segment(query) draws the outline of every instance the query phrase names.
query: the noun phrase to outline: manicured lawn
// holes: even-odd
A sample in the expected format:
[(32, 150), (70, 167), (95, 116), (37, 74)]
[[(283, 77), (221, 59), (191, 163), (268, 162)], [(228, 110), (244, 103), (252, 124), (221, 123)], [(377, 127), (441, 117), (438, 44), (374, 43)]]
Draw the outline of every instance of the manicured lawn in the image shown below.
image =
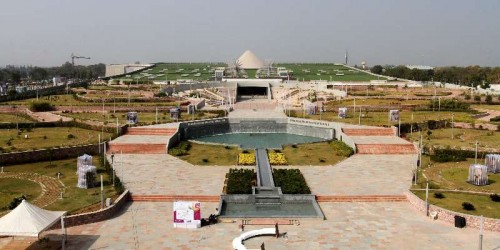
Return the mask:
[(36, 198), (40, 195), (42, 190), (39, 184), (31, 181), (27, 180), (12, 178), (0, 178), (0, 211), (8, 209), (8, 206), (13, 199), (20, 196), (25, 195), (28, 201), (31, 201)]
[[(55, 127), (53, 128), (34, 128), (30, 131), (24, 130), (18, 134), (18, 131), (14, 129), (0, 129), (0, 146), (5, 152), (16, 151), (21, 151), (54, 147), (80, 145), (94, 143), (98, 143), (98, 135), (102, 132), (93, 130), (88, 130), (75, 127)], [(111, 133), (104, 133), (104, 138), (110, 137)], [(28, 135), (28, 139), (25, 139), (25, 135)], [(72, 136), (73, 134), (74, 138), (68, 138)]]
[[(467, 182), (469, 166), (474, 163), (474, 159), (467, 159), (467, 161), (457, 162), (432, 163), (429, 168), (429, 158), (425, 155), (422, 162), (424, 167), (423, 172), (428, 179), (437, 186), (435, 188), (443, 189), (458, 190), (470, 191), (485, 192), (500, 193), (500, 174), (488, 174), (489, 184), (484, 186), (478, 186), (470, 184)], [(423, 178), (419, 178), (420, 187), (425, 187), (426, 180)], [(484, 159), (478, 159), (478, 163), (484, 164)]]
[[(109, 98), (113, 98), (113, 96), (101, 95), (94, 95), (97, 101), (93, 102), (87, 102), (78, 100), (73, 97), (70, 93), (69, 95), (56, 95), (45, 97), (38, 98), (40, 99), (38, 100), (49, 101), (52, 105), (57, 106), (102, 106), (102, 102), (98, 101), (102, 97)], [(179, 102), (131, 102), (129, 106), (128, 101), (123, 101), (121, 102), (106, 102), (103, 104), (107, 107), (111, 107), (115, 106), (117, 107), (121, 107), (125, 106), (133, 108), (133, 107), (152, 106), (164, 107), (167, 106), (177, 106)], [(8, 106), (17, 105), (28, 105), (32, 102), (36, 100), (36, 98), (14, 101), (0, 103), (0, 105), (10, 105)], [(129, 96), (128, 95), (124, 96), (117, 96), (115, 97), (126, 98)], [(131, 97), (134, 97), (133, 91)], [(93, 97), (90, 94), (89, 97)]]
[[(82, 120), (87, 120), (101, 122), (106, 121), (106, 123), (116, 124), (116, 118), (118, 118), (118, 123), (122, 125), (127, 124), (126, 115), (128, 113), (120, 112), (105, 112), (104, 116), (102, 112), (84, 112), (80, 113), (64, 113), (60, 115)], [(199, 112), (193, 115), (189, 115), (185, 112), (182, 112), (179, 121), (206, 119), (218, 117), (217, 113), (203, 112)], [(139, 124), (151, 124), (156, 121), (156, 112), (138, 112)], [(176, 120), (171, 120), (169, 112), (163, 111), (158, 111), (158, 123), (163, 123), (176, 122)]]
[[(76, 168), (77, 170), (77, 159), (71, 159), (63, 160), (48, 162), (43, 162), (15, 165), (5, 167), (5, 171), (12, 172), (27, 172), (36, 173), (52, 177), (57, 177), (58, 172), (62, 173), (60, 180), (65, 184), (64, 199), (59, 199), (54, 203), (44, 208), (46, 209), (53, 210), (71, 211), (70, 212), (89, 205), (100, 202), (100, 186), (88, 189), (81, 189), (76, 187), (77, 181)], [(103, 175), (104, 185), (104, 197), (106, 198), (115, 196), (115, 192), (111, 184), (108, 180), (108, 177), (97, 157), (93, 157), (93, 164), (96, 165), (98, 172), (96, 180), (100, 179), (99, 175)], [(37, 184), (37, 192), (41, 191), (41, 187)], [(17, 197), (21, 195), (22, 191), (18, 191)], [(5, 179), (0, 179), (1, 183)]]
[[(285, 146), (282, 151), (285, 155), (288, 165), (333, 165), (341, 161), (347, 157), (337, 156), (332, 146), (327, 142), (319, 142), (321, 143), (301, 144), (297, 145), (296, 148), (289, 146)], [(218, 165), (222, 166), (237, 165), (238, 154), (242, 152), (242, 150), (236, 147), (231, 147), (227, 148), (224, 146), (199, 144), (195, 143), (190, 143), (191, 147), (187, 150), (187, 155), (177, 156), (181, 159), (195, 165)]]
[[(375, 80), (379, 79), (379, 77), (371, 75), (365, 72), (357, 70), (352, 70), (342, 65), (338, 65), (325, 63), (321, 63), (315, 64), (309, 63), (293, 64), (281, 63), (276, 65), (276, 67), (284, 67), (288, 69), (293, 71), (293, 78), (306, 81), (313, 80), (321, 80), (344, 81), (366, 81)], [(381, 81), (385, 79), (384, 77), (380, 77)], [(336, 75), (338, 74), (344, 74), (342, 75)]]
[(32, 120), (15, 114), (7, 113), (0, 113), (0, 123), (17, 123), (15, 122), (23, 123), (32, 122)]
[[(327, 112), (323, 112), (322, 114), (312, 115), (306, 115), (301, 111), (292, 111), (290, 116), (295, 117), (319, 120), (333, 121), (354, 124), (358, 124), (359, 120), (359, 109), (354, 113), (352, 109), (348, 107), (347, 118), (343, 119), (339, 118), (337, 113), (327, 109)], [(420, 122), (430, 120), (451, 119), (451, 113), (443, 111), (439, 112), (425, 111), (400, 111), (400, 115), (401, 123), (408, 123), (412, 121), (412, 112), (413, 114), (413, 122)], [(392, 125), (397, 125), (396, 122), (389, 123), (388, 118), (388, 112), (370, 112), (362, 111), (361, 116), (361, 125), (371, 125), (375, 126)], [(474, 119), (470, 117), (470, 113), (464, 112), (454, 112), (454, 122), (472, 122)]]
[[(442, 199), (438, 199), (434, 197), (434, 191), (429, 191), (429, 200), (430, 204), (434, 205), (450, 210), (462, 213), (476, 215), (482, 215), (486, 217), (495, 218), (500, 218), (500, 202), (493, 202), (488, 195), (480, 195), (459, 193), (447, 192), (442, 192), (446, 197)], [(464, 210), (462, 207), (462, 202), (468, 202), (473, 204), (476, 210), (470, 211)], [(415, 194), (422, 199), (425, 200), (425, 191), (414, 191)]]
[(336, 153), (332, 147), (329, 142), (318, 142), (320, 143), (301, 144), (294, 146), (285, 146), (282, 151), (285, 155), (286, 160), (290, 166), (313, 165), (318, 166), (329, 165), (333, 165), (345, 159), (346, 157), (336, 155)]
[(232, 166), (237, 165), (238, 154), (242, 151), (237, 147), (229, 147), (214, 145), (209, 145), (193, 143), (190, 143), (191, 145), (186, 155), (178, 156), (179, 158), (188, 162), (195, 165), (211, 165), (228, 166)]
[(474, 108), (484, 109), (500, 111), (500, 105), (471, 105), (471, 108), (476, 109)]
[[(444, 129), (431, 130), (430, 140), (428, 140), (426, 132), (423, 132), (424, 143), (427, 145), (432, 145), (441, 147), (445, 147), (449, 146), (453, 148), (456, 147), (474, 149), (475, 147), (475, 142), (478, 141), (480, 149), (485, 148), (490, 150), (494, 150), (500, 148), (500, 133), (495, 131), (479, 130), (473, 129), (469, 129), (448, 128)], [(408, 134), (408, 138), (412, 141), (419, 141), (419, 133), (417, 132), (412, 135)], [(452, 131), (453, 133), (453, 140), (452, 137)]]

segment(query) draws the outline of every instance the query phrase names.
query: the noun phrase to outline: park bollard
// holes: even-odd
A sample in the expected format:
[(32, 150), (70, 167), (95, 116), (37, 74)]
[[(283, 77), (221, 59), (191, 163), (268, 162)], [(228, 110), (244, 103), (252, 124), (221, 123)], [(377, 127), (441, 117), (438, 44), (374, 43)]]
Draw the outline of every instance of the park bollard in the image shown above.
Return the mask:
[(59, 181), (60, 177), (60, 172), (58, 172), (57, 174), (57, 178)]
[(1, 167), (1, 173), (4, 173), (4, 167)]
[(61, 192), (60, 193), (60, 199), (63, 199), (63, 194), (65, 193)]

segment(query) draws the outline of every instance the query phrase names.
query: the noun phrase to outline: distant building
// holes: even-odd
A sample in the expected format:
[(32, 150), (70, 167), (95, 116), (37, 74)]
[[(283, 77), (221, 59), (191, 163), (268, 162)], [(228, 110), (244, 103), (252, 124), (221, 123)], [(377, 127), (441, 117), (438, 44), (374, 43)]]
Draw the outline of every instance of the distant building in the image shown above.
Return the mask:
[(110, 65), (106, 65), (105, 76), (106, 77), (110, 77), (129, 73), (146, 68), (146, 67), (153, 66), (150, 64), (108, 64)]
[(238, 59), (238, 61), (243, 69), (259, 69), (264, 67), (264, 63), (252, 52), (250, 50), (246, 50)]
[(405, 65), (408, 69), (412, 69), (425, 70), (432, 70), (435, 68), (431, 66), (417, 65)]

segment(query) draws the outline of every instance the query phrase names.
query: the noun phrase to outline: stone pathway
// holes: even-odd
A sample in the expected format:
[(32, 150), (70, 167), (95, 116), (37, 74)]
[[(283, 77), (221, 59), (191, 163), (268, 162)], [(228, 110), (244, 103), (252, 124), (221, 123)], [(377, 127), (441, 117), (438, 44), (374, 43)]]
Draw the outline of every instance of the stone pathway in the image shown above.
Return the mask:
[(222, 191), (225, 175), (231, 167), (238, 167), (236, 166), (194, 166), (175, 157), (165, 154), (123, 154), (123, 162), (121, 154), (115, 154), (114, 163), (116, 173), (125, 184), (132, 194), (139, 195), (221, 195)]
[[(461, 229), (455, 228), (438, 221), (433, 221), (423, 216), (414, 216), (417, 211), (408, 203), (403, 202), (393, 203), (370, 203), (352, 202), (350, 203), (320, 203), (327, 220), (300, 220), (300, 225), (280, 226), (280, 233), (286, 233), (286, 237), (258, 237), (245, 241), (245, 247), (256, 249), (264, 242), (267, 249), (477, 249), (479, 230), (467, 228)], [(69, 244), (67, 249), (231, 249), (231, 241), (242, 233), (237, 223), (222, 223), (195, 230), (173, 228), (172, 202), (147, 203), (134, 201), (120, 215), (107, 221), (68, 228)], [(500, 233), (484, 232), (483, 249), (496, 249), (500, 247)], [(217, 203), (202, 203), (202, 217), (208, 217), (209, 213), (214, 213)], [(59, 230), (46, 232), (43, 236), (59, 238)], [(269, 226), (246, 225), (245, 231), (264, 228)]]
[(64, 191), (65, 187), (63, 183), (55, 178), (50, 177), (33, 173), (3, 172), (5, 173), (0, 173), (0, 178), (12, 178), (28, 180), (37, 183), (41, 186), (42, 190), (41, 194), (33, 200), (33, 204), (34, 204), (40, 207), (45, 207), (53, 203), (60, 197), (60, 193)]
[(301, 170), (313, 194), (320, 195), (400, 195), (407, 191), (411, 183), (412, 175), (412, 168), (416, 159), (414, 155), (361, 155), (357, 154), (333, 166), (275, 166), (272, 168), (297, 168)]

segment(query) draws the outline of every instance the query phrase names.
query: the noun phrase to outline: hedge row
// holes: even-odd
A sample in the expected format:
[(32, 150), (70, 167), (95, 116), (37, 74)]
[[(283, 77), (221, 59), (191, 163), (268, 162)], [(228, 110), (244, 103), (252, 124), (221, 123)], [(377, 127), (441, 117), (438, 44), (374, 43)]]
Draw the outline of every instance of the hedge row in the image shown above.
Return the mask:
[(227, 194), (252, 194), (252, 181), (257, 177), (253, 169), (230, 169), (227, 175), (227, 191), (226, 189)]
[[(467, 157), (468, 158), (475, 158), (475, 151), (471, 150), (449, 149), (435, 149), (433, 154), (430, 157), (432, 161), (438, 162), (465, 161)], [(478, 158), (484, 158), (486, 154), (491, 154), (495, 152), (487, 152), (479, 151), (478, 154)]]
[[(61, 86), (57, 86), (45, 88), (37, 90), (31, 90), (21, 93), (13, 94), (15, 95), (10, 95), (0, 96), (0, 102), (5, 102), (10, 101), (21, 100), (25, 99), (34, 98), (38, 95), (39, 96), (62, 94), (65, 94), (67, 90), (66, 89), (66, 85), (59, 85)], [(87, 88), (88, 86), (88, 82), (78, 82), (80, 83), (75, 83), (69, 84), (70, 89), (71, 88), (78, 87), (82, 87)]]
[(343, 142), (342, 141), (334, 140), (336, 141), (332, 141), (331, 144), (336, 154), (336, 155), (341, 156), (348, 157), (354, 154), (354, 150), (349, 146)]
[(280, 187), (284, 194), (310, 194), (311, 192), (304, 178), (299, 169), (273, 169), (273, 175), (275, 186)]

